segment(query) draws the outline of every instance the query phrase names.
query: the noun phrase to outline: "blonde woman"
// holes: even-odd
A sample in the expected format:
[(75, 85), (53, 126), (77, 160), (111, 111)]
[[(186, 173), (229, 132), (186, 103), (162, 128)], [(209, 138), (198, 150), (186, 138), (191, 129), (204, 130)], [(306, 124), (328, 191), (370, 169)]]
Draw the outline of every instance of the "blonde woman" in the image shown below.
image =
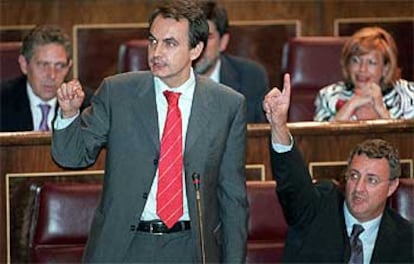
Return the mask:
[(341, 60), (344, 80), (337, 83), (326, 86), (320, 90), (315, 101), (316, 113), (315, 111), (314, 121), (340, 121), (357, 120), (380, 119), (414, 119), (414, 83), (401, 79), (397, 61), (397, 48), (394, 40), (390, 34), (382, 28), (376, 27), (365, 27), (356, 32), (345, 44), (343, 48)]

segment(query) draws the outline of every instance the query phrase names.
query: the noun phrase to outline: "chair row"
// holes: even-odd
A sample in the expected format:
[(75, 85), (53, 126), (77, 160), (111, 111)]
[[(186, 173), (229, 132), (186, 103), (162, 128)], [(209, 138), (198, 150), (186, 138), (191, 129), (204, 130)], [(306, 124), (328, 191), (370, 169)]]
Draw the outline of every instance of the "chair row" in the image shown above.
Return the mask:
[[(29, 244), (30, 250), (30, 262), (42, 263), (57, 262), (80, 263), (94, 211), (99, 199), (102, 187), (100, 183), (57, 183), (49, 182), (33, 187), (35, 196), (30, 223), (30, 240)], [(252, 181), (247, 183), (247, 191), (250, 208), (250, 217), (248, 229), (247, 263), (280, 263), (287, 232), (287, 225), (275, 191), (276, 183), (272, 181)], [(401, 179), (399, 188), (390, 200), (390, 205), (408, 219), (414, 222), (414, 179)]]
[[(292, 76), (292, 104), (289, 115), (289, 122), (304, 121), (312, 121), (314, 112), (314, 101), (317, 90), (326, 85), (342, 79), (340, 60), (341, 49), (346, 38), (340, 36), (348, 36), (363, 26), (374, 25), (381, 26), (391, 32), (397, 43), (399, 50), (398, 58), (402, 69), (402, 77), (408, 80), (414, 80), (413, 52), (414, 48), (412, 40), (414, 32), (414, 18), (387, 19), (380, 19), (363, 21), (345, 20), (335, 22), (335, 36), (329, 37), (301, 37), (301, 23), (297, 20), (233, 22), (230, 28), (232, 39), (226, 52), (255, 60), (263, 65), (267, 70), (271, 86), (281, 86), (282, 74), (288, 71)], [(146, 43), (147, 31), (146, 26), (139, 24), (116, 24), (112, 25), (74, 25), (74, 64), (73, 75), (79, 79), (87, 87), (95, 89), (105, 76), (119, 72), (148, 69)], [(3, 74), (12, 74), (11, 78), (20, 73), (16, 60), (9, 61), (10, 56), (16, 56), (16, 50), (11, 51), (10, 47), (4, 48), (0, 44), (0, 80), (4, 80)], [(271, 41), (267, 40), (269, 36), (279, 36)], [(11, 55), (5, 56), (2, 50)], [(20, 45), (15, 43), (16, 49)], [(96, 46), (103, 47), (97, 50)]]

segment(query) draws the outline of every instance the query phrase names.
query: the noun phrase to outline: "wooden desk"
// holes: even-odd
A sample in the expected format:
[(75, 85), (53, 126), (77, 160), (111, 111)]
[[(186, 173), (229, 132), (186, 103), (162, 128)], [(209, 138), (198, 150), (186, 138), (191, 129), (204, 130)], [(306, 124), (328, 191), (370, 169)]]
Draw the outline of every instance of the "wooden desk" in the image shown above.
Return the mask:
[[(390, 120), (392, 121), (373, 121), (346, 123), (341, 124), (312, 122), (290, 123), (289, 127), (297, 145), (302, 151), (305, 161), (309, 164), (314, 164), (318, 162), (343, 162), (347, 160), (348, 154), (352, 147), (364, 140), (370, 138), (382, 138), (394, 144), (399, 150), (401, 158), (411, 162), (411, 171), (407, 171), (412, 174), (412, 165), (414, 157), (414, 121)], [(0, 199), (0, 263), (7, 262), (7, 255), (8, 231), (6, 227), (7, 218), (6, 209), (6, 179), (10, 177), (10, 173), (21, 174), (76, 173), (80, 171), (66, 170), (61, 168), (55, 164), (50, 155), (50, 133), (40, 132), (20, 132), (16, 133), (0, 133), (0, 188), (1, 192)], [(258, 177), (256, 171), (258, 167), (263, 180), (272, 180), (269, 156), (269, 144), (270, 126), (266, 124), (250, 124), (248, 128), (247, 159), (247, 176)], [(105, 151), (102, 151), (96, 163), (86, 171), (104, 170)]]
[[(348, 155), (352, 148), (357, 144), (369, 138), (381, 138), (388, 141), (398, 148), (400, 154), (400, 158), (412, 167), (410, 168), (405, 167), (404, 174), (405, 178), (413, 174), (412, 168), (414, 160), (414, 120), (377, 120), (375, 121), (364, 121), (344, 123), (320, 122), (300, 122), (288, 124), (296, 144), (302, 152), (305, 162), (310, 166), (317, 166), (326, 163), (330, 163), (339, 164), (347, 161)], [(256, 163), (262, 163), (265, 167), (265, 180), (272, 179), (269, 156), (269, 144), (270, 126), (267, 124), (248, 124), (247, 164)], [(319, 178), (315, 174), (314, 178)]]

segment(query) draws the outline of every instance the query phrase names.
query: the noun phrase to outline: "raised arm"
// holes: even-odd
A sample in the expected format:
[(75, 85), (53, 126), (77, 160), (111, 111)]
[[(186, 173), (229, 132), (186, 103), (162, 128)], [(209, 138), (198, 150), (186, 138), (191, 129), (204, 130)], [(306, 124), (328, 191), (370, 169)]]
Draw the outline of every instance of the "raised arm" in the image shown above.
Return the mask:
[(79, 111), (85, 97), (85, 94), (79, 81), (74, 79), (67, 83), (63, 83), (57, 91), (57, 97), (63, 118), (69, 118), (75, 116)]
[(266, 117), (271, 126), (272, 136), (272, 142), (284, 145), (290, 145), (290, 133), (287, 125), (288, 109), (289, 111), (291, 89), (290, 82), (290, 75), (285, 73), (284, 77), (284, 81), (283, 90), (281, 91), (276, 87), (271, 90), (264, 98), (263, 107), (266, 114)]

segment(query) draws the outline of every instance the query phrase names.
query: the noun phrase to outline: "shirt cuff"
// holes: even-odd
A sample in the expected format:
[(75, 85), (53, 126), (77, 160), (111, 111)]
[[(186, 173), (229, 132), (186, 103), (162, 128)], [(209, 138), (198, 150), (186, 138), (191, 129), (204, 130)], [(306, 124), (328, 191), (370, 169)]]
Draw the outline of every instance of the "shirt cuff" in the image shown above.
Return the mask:
[(290, 142), (290, 144), (288, 145), (286, 145), (275, 143), (272, 142), (272, 147), (275, 152), (280, 153), (285, 153), (291, 151), (293, 147), (294, 142), (293, 138), (291, 134), (289, 134)]
[(63, 129), (67, 127), (79, 116), (80, 112), (79, 110), (75, 116), (68, 118), (63, 118), (60, 107), (58, 110), (57, 116), (54, 123), (54, 128), (55, 130), (59, 130)]

